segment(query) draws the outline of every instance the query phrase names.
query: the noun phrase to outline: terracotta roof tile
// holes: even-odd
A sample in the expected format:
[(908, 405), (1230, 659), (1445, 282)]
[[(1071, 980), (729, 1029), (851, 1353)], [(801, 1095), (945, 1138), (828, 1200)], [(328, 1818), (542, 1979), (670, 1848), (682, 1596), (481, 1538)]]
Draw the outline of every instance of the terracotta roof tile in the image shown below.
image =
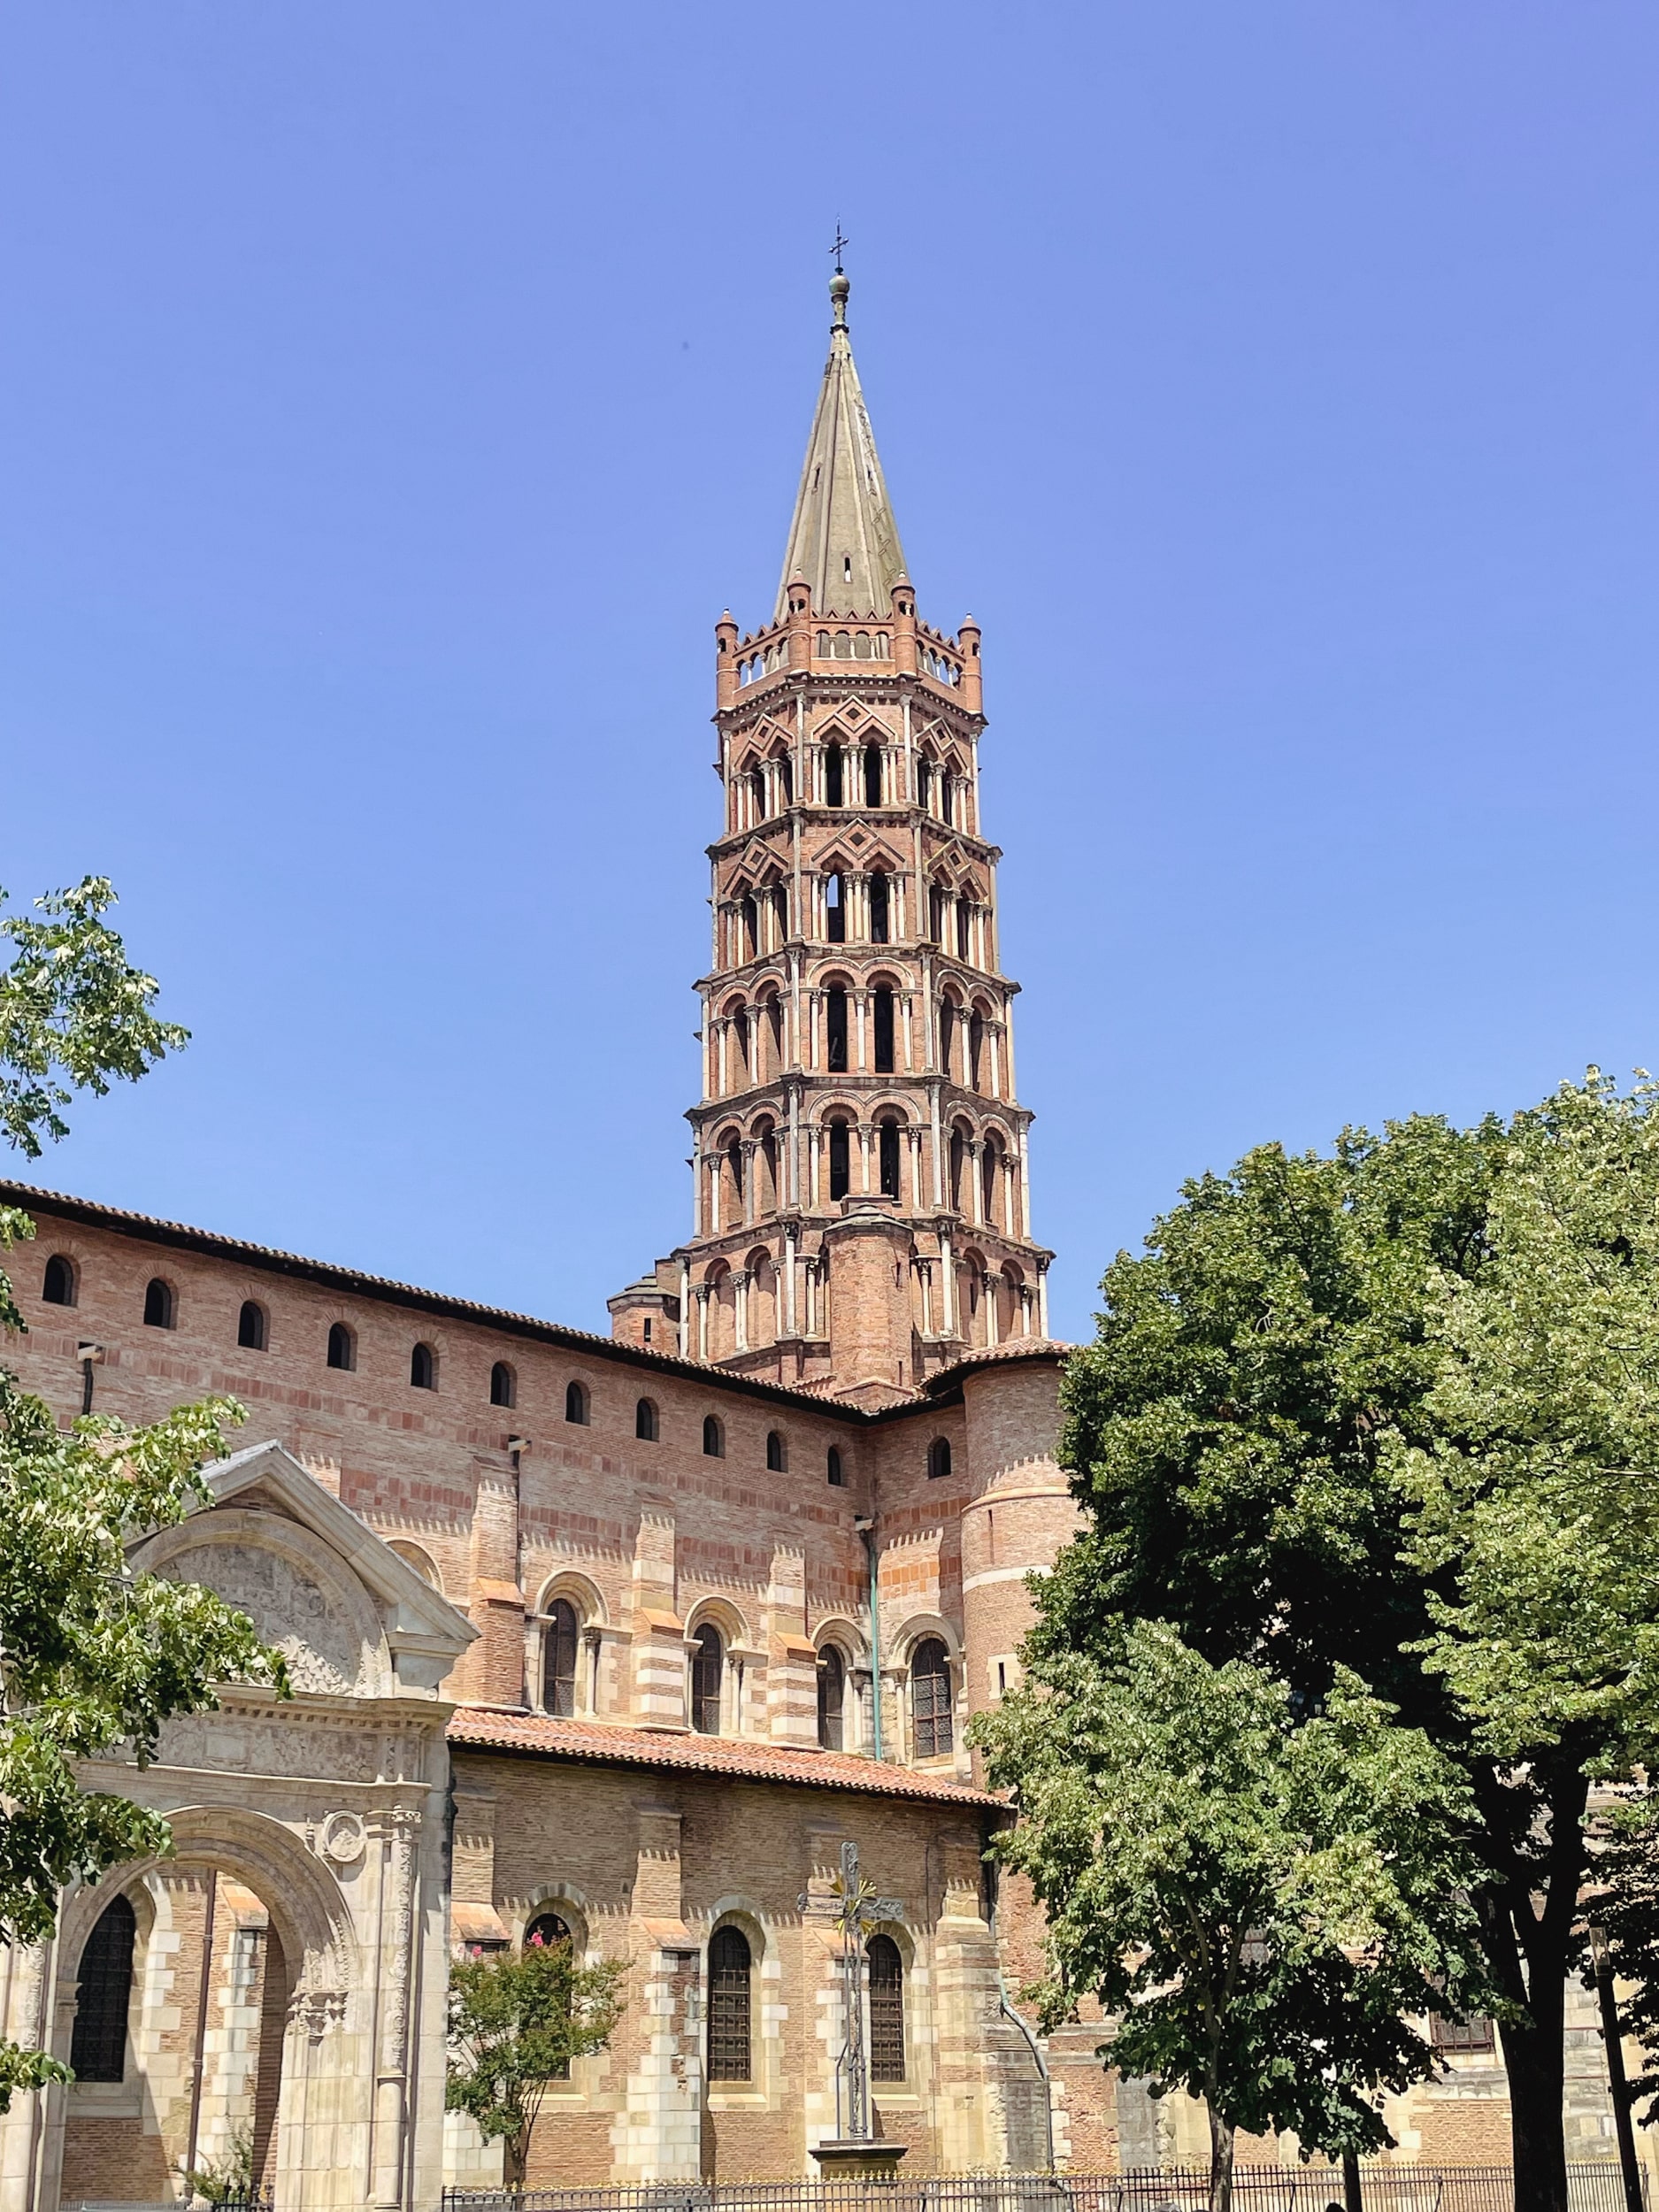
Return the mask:
[(465, 1706), (455, 1711), (447, 1729), (451, 1745), (606, 1764), (651, 1767), (952, 1804), (973, 1810), (1004, 1809), (1002, 1799), (947, 1778), (848, 1755), (794, 1748), (754, 1741), (663, 1732)]

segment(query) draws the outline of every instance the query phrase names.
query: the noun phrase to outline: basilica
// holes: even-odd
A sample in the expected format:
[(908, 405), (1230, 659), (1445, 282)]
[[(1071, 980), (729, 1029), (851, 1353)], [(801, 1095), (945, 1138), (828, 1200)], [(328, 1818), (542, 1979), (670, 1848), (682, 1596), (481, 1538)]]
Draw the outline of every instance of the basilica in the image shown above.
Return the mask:
[[(88, 1406), (138, 1422), (211, 1392), (249, 1409), (238, 1450), (209, 1472), (211, 1504), (141, 1549), (142, 1564), (221, 1591), (288, 1655), (295, 1695), (228, 1686), (215, 1711), (172, 1724), (145, 1770), (111, 1761), (88, 1776), (168, 1815), (175, 1852), (68, 1896), (50, 1947), (0, 1955), (7, 2032), (72, 2062), (74, 2083), (16, 2100), (0, 2126), (0, 2212), (168, 2201), (187, 2170), (242, 2170), (289, 2208), (434, 2207), (444, 2185), (498, 2183), (503, 2150), (444, 2107), (448, 1962), (546, 1935), (626, 1968), (618, 2032), (549, 2090), (527, 2177), (540, 2185), (803, 2177), (840, 2129), (838, 2062), (844, 2039), (832, 1889), (851, 1845), (880, 1905), (864, 1933), (872, 2124), (915, 2173), (1158, 2164), (1200, 2150), (1202, 2114), (1102, 2072), (1088, 2023), (1042, 2038), (1018, 2001), (1041, 1942), (1033, 1911), (983, 1855), (1008, 1809), (984, 1788), (964, 1731), (1017, 1681), (1027, 1587), (1077, 1525), (1055, 1454), (1059, 1365), (1033, 1213), (1029, 1112), (1018, 1097), (1011, 981), (999, 956), (995, 847), (980, 816), (981, 632), (933, 627), (919, 612), (849, 346), (847, 279), (835, 275), (828, 352), (771, 620), (714, 626), (718, 796), (687, 1236), (610, 1300), (611, 1333), (596, 1334), (24, 1186), (0, 1187), (37, 1225), (14, 1270), (28, 1331), (6, 1360), (66, 1421)], [(1489, 2026), (1447, 2031), (1444, 2076), (1392, 2113), (1404, 2156), (1498, 2162), (1508, 2156), (1508, 2102)]]

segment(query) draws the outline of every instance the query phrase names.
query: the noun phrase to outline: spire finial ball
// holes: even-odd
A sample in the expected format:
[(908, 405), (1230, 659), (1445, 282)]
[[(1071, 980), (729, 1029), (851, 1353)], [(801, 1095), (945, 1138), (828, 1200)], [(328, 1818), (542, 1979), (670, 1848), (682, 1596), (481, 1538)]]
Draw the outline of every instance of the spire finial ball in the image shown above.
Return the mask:
[(833, 306), (834, 322), (839, 326), (846, 321), (847, 303), (850, 293), (850, 281), (842, 271), (838, 270), (830, 280), (829, 290)]

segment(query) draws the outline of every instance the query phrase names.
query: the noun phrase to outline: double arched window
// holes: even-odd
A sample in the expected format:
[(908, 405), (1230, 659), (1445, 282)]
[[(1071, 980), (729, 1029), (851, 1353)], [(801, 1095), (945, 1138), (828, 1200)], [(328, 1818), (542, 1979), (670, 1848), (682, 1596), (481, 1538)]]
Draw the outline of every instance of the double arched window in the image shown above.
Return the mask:
[(54, 1253), (46, 1260), (42, 1282), (42, 1302), (72, 1308), (77, 1303), (75, 1271), (72, 1262), (63, 1255)]
[(267, 1318), (265, 1309), (257, 1301), (248, 1300), (242, 1303), (239, 1315), (237, 1340), (239, 1348), (265, 1351), (267, 1347)]
[(838, 1647), (829, 1643), (819, 1651), (817, 1664), (817, 1701), (818, 1741), (822, 1749), (839, 1752), (844, 1748), (844, 1717), (846, 1671), (843, 1656)]
[(73, 2029), (70, 2063), (79, 2082), (119, 2083), (124, 2079), (127, 2030), (131, 1993), (136, 1922), (134, 1908), (125, 1896), (117, 1896), (104, 1910), (86, 1942), (80, 1962), (77, 2008)]
[(751, 2037), (751, 1997), (752, 1956), (749, 1945), (741, 1930), (726, 1924), (716, 1930), (710, 1943), (709, 1956), (708, 2040), (708, 2076), (710, 2081), (749, 2081), (752, 2077)]
[(928, 1638), (918, 1644), (910, 1663), (910, 1680), (914, 1757), (924, 1759), (949, 1755), (954, 1747), (951, 1670), (945, 1645), (937, 1638)]
[(723, 1686), (725, 1655), (721, 1638), (715, 1625), (705, 1623), (696, 1634), (691, 1656), (691, 1716), (694, 1731), (714, 1736), (721, 1732)]
[(575, 1716), (580, 1626), (575, 1609), (568, 1599), (558, 1598), (550, 1606), (544, 1636), (542, 1697), (543, 1709), (551, 1716), (566, 1717)]

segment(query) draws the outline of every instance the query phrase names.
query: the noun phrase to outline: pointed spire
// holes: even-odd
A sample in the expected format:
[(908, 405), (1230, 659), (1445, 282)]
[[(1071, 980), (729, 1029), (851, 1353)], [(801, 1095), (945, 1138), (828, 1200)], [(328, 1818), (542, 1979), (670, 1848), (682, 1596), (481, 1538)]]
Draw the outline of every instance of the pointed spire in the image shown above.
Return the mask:
[(810, 438), (783, 566), (776, 618), (780, 621), (787, 614), (787, 587), (797, 576), (808, 583), (816, 612), (884, 615), (888, 610), (892, 586), (905, 574), (905, 564), (852, 354), (846, 317), (850, 282), (839, 267), (830, 284), (833, 314), (830, 351)]

